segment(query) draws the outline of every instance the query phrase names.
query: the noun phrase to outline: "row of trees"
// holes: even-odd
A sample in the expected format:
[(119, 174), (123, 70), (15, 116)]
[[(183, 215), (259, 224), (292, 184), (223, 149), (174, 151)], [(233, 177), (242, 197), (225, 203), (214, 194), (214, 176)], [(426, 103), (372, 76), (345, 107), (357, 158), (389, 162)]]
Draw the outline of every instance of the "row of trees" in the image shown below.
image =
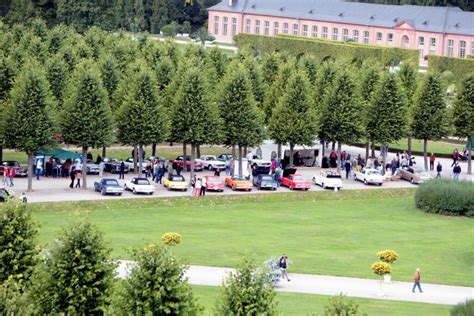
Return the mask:
[[(425, 164), (427, 141), (438, 139), (451, 133), (466, 139), (473, 136), (473, 76), (465, 79), (451, 111), (446, 105), (444, 82), (436, 73), (420, 74), (410, 64), (403, 64), (397, 73), (392, 73), (373, 60), (359, 66), (346, 61), (328, 61), (321, 63), (311, 55), (296, 58), (277, 52), (258, 57), (248, 50), (242, 50), (231, 61), (218, 49), (206, 50), (199, 46), (189, 46), (182, 52), (172, 43), (159, 43), (144, 37), (134, 40), (121, 34), (113, 35), (94, 28), (81, 35), (62, 25), (49, 29), (42, 21), (36, 20), (29, 25), (16, 25), (11, 28), (2, 25), (0, 65), (0, 75), (3, 79), (0, 94), (2, 111), (8, 118), (1, 134), (7, 146), (29, 154), (29, 189), (31, 189), (32, 153), (51, 145), (59, 135), (66, 143), (81, 147), (84, 157), (84, 171), (87, 167), (85, 156), (89, 149), (104, 147), (116, 142), (134, 146), (136, 151), (165, 140), (191, 145), (191, 158), (196, 158), (196, 150), (202, 144), (224, 144), (232, 147), (234, 156), (237, 148), (240, 160), (247, 148), (259, 144), (268, 136), (278, 144), (289, 144), (291, 150), (295, 145), (310, 145), (317, 138), (338, 143), (339, 153), (342, 145), (363, 141), (374, 144), (386, 144), (408, 136), (425, 140)], [(85, 173), (83, 188), (88, 188)]]
[(350, 0), (354, 2), (377, 3), (385, 4), (404, 5), (412, 5), (433, 6), (452, 6), (459, 7), (466, 11), (474, 11), (474, 3), (469, 0)]

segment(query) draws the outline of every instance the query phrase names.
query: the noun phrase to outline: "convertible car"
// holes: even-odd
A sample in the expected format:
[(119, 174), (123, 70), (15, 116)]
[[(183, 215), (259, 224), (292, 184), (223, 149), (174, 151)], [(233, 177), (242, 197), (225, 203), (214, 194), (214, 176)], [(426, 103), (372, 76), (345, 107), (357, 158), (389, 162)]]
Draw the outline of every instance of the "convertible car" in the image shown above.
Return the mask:
[(123, 191), (123, 189), (119, 184), (117, 180), (112, 178), (104, 178), (99, 181), (94, 183), (94, 191), (95, 191), (101, 192), (102, 195), (111, 194), (118, 195), (122, 195)]
[(239, 178), (238, 176), (235, 176), (231, 177), (227, 177), (225, 180), (225, 185), (229, 187), (233, 190), (242, 190), (251, 191), (252, 189), (252, 182), (249, 180), (245, 178)]
[(133, 194), (142, 193), (148, 194), (152, 195), (155, 191), (155, 187), (151, 184), (147, 178), (143, 178), (135, 177), (128, 182), (127, 181), (124, 185), (124, 190), (129, 190), (133, 192)]
[(188, 184), (183, 176), (172, 174), (165, 178), (162, 185), (168, 189), (168, 191), (173, 190), (180, 190), (187, 191), (188, 187)]
[(342, 183), (341, 175), (335, 171), (327, 170), (323, 170), (318, 174), (314, 176), (313, 175), (312, 181), (317, 185), (321, 186), (323, 189), (328, 188), (333, 188), (342, 189), (343, 187), (343, 181)]

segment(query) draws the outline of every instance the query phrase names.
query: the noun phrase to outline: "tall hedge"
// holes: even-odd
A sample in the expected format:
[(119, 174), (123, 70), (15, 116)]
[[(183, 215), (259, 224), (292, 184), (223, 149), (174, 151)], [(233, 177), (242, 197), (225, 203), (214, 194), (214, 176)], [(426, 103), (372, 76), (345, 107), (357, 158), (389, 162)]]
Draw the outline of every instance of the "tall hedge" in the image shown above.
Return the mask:
[(272, 36), (267, 36), (241, 33), (235, 36), (234, 38), (239, 48), (247, 46), (262, 52), (285, 51), (296, 55), (310, 53), (320, 60), (331, 58), (338, 59), (343, 58), (352, 60), (361, 64), (365, 59), (378, 59), (385, 65), (396, 64), (401, 61), (410, 62), (417, 65), (419, 61), (419, 54), (418, 50), (393, 47), (374, 46), (351, 42), (338, 42), (329, 40), (314, 38), (284, 35)]
[(461, 80), (474, 71), (474, 59), (469, 58), (465, 59), (442, 56), (434, 55), (430, 55), (428, 59), (428, 70), (437, 72), (441, 73), (445, 71), (449, 71), (453, 73), (453, 77), (459, 80)]

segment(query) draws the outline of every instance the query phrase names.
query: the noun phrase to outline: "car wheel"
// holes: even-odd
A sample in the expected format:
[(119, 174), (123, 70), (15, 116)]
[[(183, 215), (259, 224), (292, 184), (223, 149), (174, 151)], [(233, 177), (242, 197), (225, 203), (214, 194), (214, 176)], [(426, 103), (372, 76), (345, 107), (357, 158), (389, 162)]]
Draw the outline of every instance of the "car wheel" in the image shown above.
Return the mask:
[(382, 186), (382, 183), (377, 184), (380, 186)]
[(136, 195), (137, 193), (136, 189), (134, 187), (133, 192), (133, 194)]
[(171, 191), (171, 189), (168, 185), (167, 190), (170, 191)]
[(289, 190), (293, 190), (293, 188), (290, 184), (289, 189)]
[(153, 195), (154, 193), (155, 192), (150, 192), (149, 195)]
[(326, 187), (324, 183), (322, 183), (321, 186), (324, 190)]
[(257, 187), (258, 190), (261, 190), (261, 186), (259, 184)]
[(411, 184), (415, 184), (413, 177), (411, 180)]
[(122, 193), (118, 193), (118, 196), (122, 196)]
[(368, 183), (366, 179), (363, 180), (365, 181), (363, 181), (365, 185), (368, 185)]
[(209, 163), (208, 168), (208, 170), (211, 171), (213, 170), (212, 164), (211, 166)]
[(106, 193), (105, 189), (102, 189), (101, 191), (101, 195), (105, 196), (106, 194)]
[(234, 185), (232, 187), (233, 192), (234, 191), (236, 190), (236, 189)]
[(273, 187), (272, 190), (272, 191), (276, 191), (277, 188)]

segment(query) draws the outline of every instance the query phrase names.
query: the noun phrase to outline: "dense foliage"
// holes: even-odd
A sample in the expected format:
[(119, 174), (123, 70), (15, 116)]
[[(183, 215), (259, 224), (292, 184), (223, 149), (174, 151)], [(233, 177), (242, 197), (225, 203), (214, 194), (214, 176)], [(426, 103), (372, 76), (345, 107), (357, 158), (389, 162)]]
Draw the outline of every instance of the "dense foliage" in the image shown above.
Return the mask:
[(474, 183), (463, 181), (458, 182), (446, 180), (431, 180), (418, 188), (415, 194), (415, 202), (417, 207), (429, 213), (436, 213), (450, 215), (464, 215), (470, 217), (474, 217)]
[(467, 316), (474, 315), (474, 299), (469, 299), (471, 300), (467, 300), (464, 302), (456, 304), (458, 305), (453, 306), (450, 312), (450, 316)]
[(442, 73), (444, 72), (448, 72), (452, 73), (456, 81), (460, 81), (461, 80), (473, 72), (474, 66), (474, 59), (468, 59), (455, 58), (444, 56), (431, 55), (429, 57), (428, 68), (430, 71)]
[(456, 6), (466, 11), (474, 11), (474, 3), (469, 0), (349, 0), (354, 2), (377, 3), (387, 4), (400, 5), (412, 5), (433, 6)]
[(350, 316), (365, 315), (360, 311), (359, 306), (356, 302), (349, 298), (345, 295), (341, 293), (340, 295), (334, 296), (329, 299), (328, 305), (325, 306), (323, 314), (325, 316)]

